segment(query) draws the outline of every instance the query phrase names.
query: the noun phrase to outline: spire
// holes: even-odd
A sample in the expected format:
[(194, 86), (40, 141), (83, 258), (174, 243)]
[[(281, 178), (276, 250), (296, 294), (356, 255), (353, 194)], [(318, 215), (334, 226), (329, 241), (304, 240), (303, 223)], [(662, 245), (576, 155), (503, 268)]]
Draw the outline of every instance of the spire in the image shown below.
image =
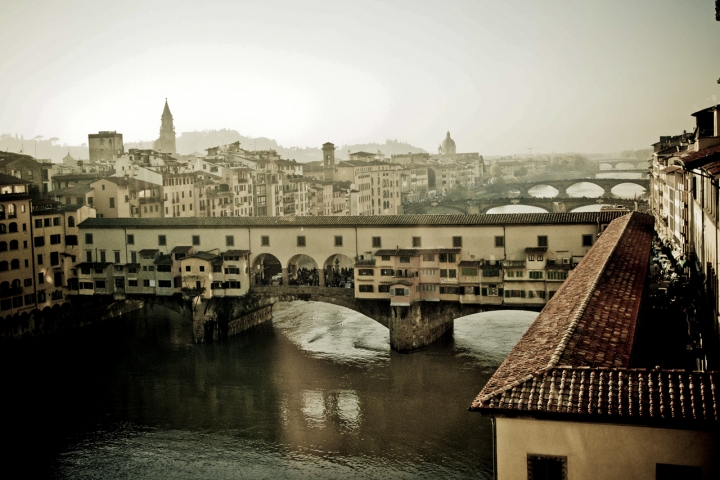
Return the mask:
[(167, 98), (166, 99), (164, 109), (162, 115), (163, 117), (168, 116), (172, 116), (168, 105)]

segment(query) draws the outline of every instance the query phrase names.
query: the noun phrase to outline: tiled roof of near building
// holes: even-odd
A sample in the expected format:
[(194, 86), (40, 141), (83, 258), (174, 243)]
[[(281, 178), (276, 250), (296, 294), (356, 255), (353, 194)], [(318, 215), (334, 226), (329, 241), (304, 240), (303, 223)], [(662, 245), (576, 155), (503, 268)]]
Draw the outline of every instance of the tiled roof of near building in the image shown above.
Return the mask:
[(547, 252), (547, 247), (529, 247), (525, 249), (525, 252), (531, 254), (541, 254)]
[(440, 254), (445, 253), (456, 254), (460, 253), (461, 249), (460, 248), (448, 249), (421, 249), (385, 249), (379, 250), (375, 252), (375, 256), (418, 256), (424, 254)]
[(701, 167), (713, 161), (720, 160), (720, 145), (716, 146), (710, 147), (697, 151), (692, 151), (683, 156), (679, 159), (684, 163), (686, 169), (693, 169)]
[(481, 260), (462, 260), (464, 261), (459, 262), (458, 267), (479, 267), (483, 266), (484, 262)]
[(645, 214), (633, 213), (612, 222), (542, 311), (471, 405), (471, 410), (500, 415), (526, 415), (559, 418), (600, 418), (619, 423), (652, 423), (658, 421), (697, 422), (718, 422), (717, 402), (715, 396), (715, 372), (691, 372), (672, 370), (646, 370), (629, 368), (646, 274), (653, 231), (653, 218)]
[(194, 227), (209, 228), (284, 226), (290, 227), (307, 226), (329, 227), (354, 226), (440, 226), (511, 225), (548, 224), (558, 225), (569, 224), (605, 224), (627, 212), (575, 212), (569, 213), (494, 214), (478, 215), (467, 214), (449, 215), (394, 215), (372, 216), (294, 216), (272, 217), (195, 217), (141, 218), (98, 218), (88, 219), (79, 224), (83, 228), (190, 228)]
[(221, 256), (207, 252), (200, 251), (202, 252), (197, 252), (189, 256), (182, 259), (182, 261), (186, 260), (187, 259), (197, 258), (203, 260), (211, 262), (218, 260), (220, 260)]
[(143, 249), (139, 251), (140, 256), (141, 255), (153, 255), (160, 250), (156, 249)]
[(677, 165), (671, 165), (660, 170), (659, 173), (662, 174), (666, 174), (675, 172), (683, 169), (681, 166)]
[(157, 265), (168, 265), (172, 264), (172, 258), (170, 254), (164, 255), (161, 254), (155, 259), (154, 263)]
[(171, 252), (171, 253), (175, 254), (176, 253), (182, 253), (186, 254), (194, 247), (190, 246), (175, 246)]

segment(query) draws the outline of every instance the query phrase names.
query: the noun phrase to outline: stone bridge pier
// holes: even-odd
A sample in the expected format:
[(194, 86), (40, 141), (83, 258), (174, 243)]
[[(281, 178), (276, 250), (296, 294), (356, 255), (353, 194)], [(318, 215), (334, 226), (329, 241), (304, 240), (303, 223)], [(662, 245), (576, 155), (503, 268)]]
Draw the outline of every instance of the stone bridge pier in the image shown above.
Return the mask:
[(457, 302), (418, 302), (408, 306), (391, 306), (389, 300), (355, 299), (351, 289), (316, 287), (286, 287), (264, 286), (252, 288), (250, 293), (243, 297), (218, 297), (202, 300), (198, 296), (193, 301), (192, 309), (194, 334), (196, 343), (212, 341), (224, 337), (238, 334), (254, 326), (272, 320), (272, 307), (276, 302), (302, 300), (333, 304), (352, 309), (373, 319), (389, 329), (391, 349), (400, 352), (409, 352), (429, 345), (448, 332), (452, 332), (454, 319), (484, 310), (478, 305), (464, 305)]

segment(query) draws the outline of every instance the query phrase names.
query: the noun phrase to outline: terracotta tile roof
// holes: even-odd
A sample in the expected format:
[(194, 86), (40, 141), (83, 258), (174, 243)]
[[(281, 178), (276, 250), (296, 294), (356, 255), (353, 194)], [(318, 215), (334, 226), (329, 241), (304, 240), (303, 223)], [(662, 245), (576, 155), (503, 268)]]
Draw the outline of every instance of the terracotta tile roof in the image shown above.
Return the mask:
[(471, 405), (469, 409), (492, 414), (500, 414), (507, 410), (551, 413), (626, 416), (637, 421), (644, 419), (717, 420), (714, 378), (715, 373), (654, 371), (629, 369), (637, 320), (643, 293), (653, 232), (653, 218), (647, 214), (631, 213), (612, 222), (542, 311)]
[(526, 254), (527, 253), (534, 254), (539, 253), (543, 253), (547, 252), (547, 247), (529, 247), (525, 249)]
[(660, 170), (659, 173), (661, 174), (665, 174), (672, 173), (679, 170), (682, 171), (683, 167), (682, 167), (678, 165), (671, 165)]
[(458, 267), (482, 267), (484, 263), (484, 261), (480, 260), (462, 260), (464, 261), (459, 262)]
[(680, 159), (684, 164), (686, 169), (693, 169), (701, 167), (704, 165), (713, 161), (720, 160), (720, 145), (718, 146), (710, 147), (697, 151), (692, 151), (680, 157)]
[(187, 254), (193, 247), (191, 246), (175, 246), (171, 252), (172, 253), (183, 253)]
[(543, 224), (604, 224), (626, 213), (624, 212), (575, 212), (569, 213), (496, 214), (476, 215), (469, 214), (447, 215), (394, 215), (372, 216), (294, 216), (272, 217), (197, 217), (141, 218), (97, 218), (87, 219), (78, 226), (85, 228), (182, 228), (195, 227), (214, 228), (260, 226), (296, 227), (301, 226), (325, 226), (329, 227), (344, 226), (396, 226), (400, 227), (409, 225), (426, 226), (520, 225)]
[(250, 250), (245, 250), (235, 249), (233, 250), (228, 250), (220, 254), (224, 257), (233, 256), (243, 256), (251, 254)]

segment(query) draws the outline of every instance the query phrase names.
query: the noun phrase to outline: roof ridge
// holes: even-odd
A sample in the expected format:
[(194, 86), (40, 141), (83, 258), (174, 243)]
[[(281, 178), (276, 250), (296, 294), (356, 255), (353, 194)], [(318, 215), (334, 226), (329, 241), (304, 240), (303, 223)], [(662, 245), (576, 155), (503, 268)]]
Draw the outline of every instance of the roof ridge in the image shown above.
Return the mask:
[(557, 363), (561, 357), (563, 352), (574, 332), (603, 274), (606, 270), (610, 259), (613, 255), (631, 221), (632, 212), (619, 218), (627, 219), (620, 233), (617, 241), (603, 261), (602, 265), (594, 279), (584, 298), (583, 298), (566, 330), (550, 358), (547, 364), (528, 374), (509, 383), (503, 385), (495, 390), (486, 394), (478, 400), (484, 402), (501, 393), (510, 390), (515, 387), (556, 367)]
[(552, 368), (556, 366), (570, 338), (574, 333), (580, 319), (584, 313), (592, 297), (599, 282), (606, 270), (611, 258), (614, 254), (624, 235), (630, 223), (632, 213), (627, 215), (627, 220), (622, 230), (619, 235), (618, 240), (613, 246), (611, 250), (605, 258), (600, 269), (594, 279), (586, 294), (582, 300), (572, 320), (551, 357), (547, 367)]

